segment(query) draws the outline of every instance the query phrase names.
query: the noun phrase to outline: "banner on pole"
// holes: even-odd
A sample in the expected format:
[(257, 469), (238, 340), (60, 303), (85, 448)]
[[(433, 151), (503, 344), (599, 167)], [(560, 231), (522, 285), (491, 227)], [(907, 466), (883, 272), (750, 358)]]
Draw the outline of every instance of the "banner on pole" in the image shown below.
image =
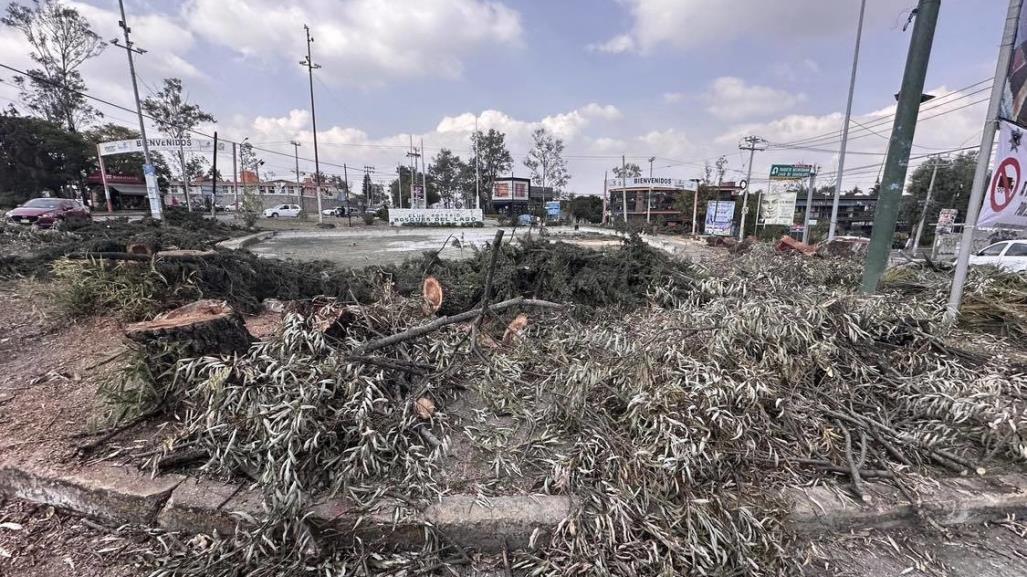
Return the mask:
[(1027, 168), (1027, 141), (1024, 141), (1025, 130), (1008, 121), (1000, 121), (999, 141), (995, 157), (996, 166), (990, 182), (985, 192), (985, 196), (977, 223), (977, 228), (1027, 228), (1027, 196), (1024, 184), (1024, 173)]
[(1022, 9), (1020, 13), (1013, 47), (1013, 51), (1007, 76), (1003, 96), (1000, 116), (1013, 121), (1023, 126), (1027, 126), (1027, 9)]
[(704, 230), (706, 234), (718, 236), (730, 236), (732, 233), (735, 205), (735, 201), (710, 201), (707, 205), (707, 209)]

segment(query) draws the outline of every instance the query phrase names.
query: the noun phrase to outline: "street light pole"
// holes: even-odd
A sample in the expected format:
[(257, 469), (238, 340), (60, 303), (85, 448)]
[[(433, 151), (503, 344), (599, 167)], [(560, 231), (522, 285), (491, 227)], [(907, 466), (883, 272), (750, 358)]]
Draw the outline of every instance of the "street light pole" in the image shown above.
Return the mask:
[(313, 70), (322, 67), (318, 64), (313, 63), (311, 53), (311, 43), (314, 41), (310, 34), (309, 26), (304, 25), (306, 36), (307, 54), (305, 60), (299, 62), (300, 64), (306, 66), (308, 70), (313, 136), (313, 142), (315, 166), (315, 183), (317, 202), (318, 220), (319, 224), (323, 224), (322, 203), (320, 191), (321, 187), (321, 174), (319, 168), (319, 161), (317, 139), (316, 116), (314, 98), (313, 75)]
[(832, 240), (835, 236), (842, 184), (843, 175), (852, 105), (857, 72), (866, 1), (862, 0), (860, 10), (857, 28), (857, 33), (846, 108), (842, 131), (842, 137), (839, 154), (838, 168), (836, 174), (836, 181), (829, 227), (828, 240)]
[(914, 258), (919, 247), (921, 238), (932, 197), (936, 179), (940, 159), (935, 156), (933, 164), (932, 173), (924, 205), (915, 235), (912, 247), (912, 254)]
[[(147, 51), (135, 48), (130, 39), (131, 28), (127, 24), (123, 0), (119, 0), (119, 7), (121, 18), (118, 25), (123, 29), (124, 41), (124, 48), (127, 54), (140, 129), (144, 158), (144, 177), (146, 182), (151, 211), (151, 217), (155, 220), (162, 220), (162, 205), (155, 172), (151, 160), (139, 95), (137, 79), (134, 67), (133, 53), (142, 54)], [(118, 46), (118, 42), (116, 38), (112, 43)]]
[(651, 210), (653, 187), (652, 183), (653, 173), (653, 162), (655, 161), (655, 157), (649, 157), (650, 171), (650, 178), (647, 201), (647, 206), (646, 219), (647, 223), (651, 223)]

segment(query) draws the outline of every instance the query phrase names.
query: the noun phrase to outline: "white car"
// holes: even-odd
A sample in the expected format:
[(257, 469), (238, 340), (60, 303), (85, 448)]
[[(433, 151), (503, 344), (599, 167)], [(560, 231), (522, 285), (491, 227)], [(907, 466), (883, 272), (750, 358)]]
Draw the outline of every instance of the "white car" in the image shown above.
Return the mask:
[(994, 266), (1010, 272), (1020, 272), (1027, 271), (1027, 240), (1011, 240), (995, 243), (983, 249), (969, 258), (969, 264), (978, 266), (989, 265)]
[(281, 204), (264, 210), (263, 215), (266, 218), (291, 217), (299, 217), (301, 212), (301, 206), (294, 204)]

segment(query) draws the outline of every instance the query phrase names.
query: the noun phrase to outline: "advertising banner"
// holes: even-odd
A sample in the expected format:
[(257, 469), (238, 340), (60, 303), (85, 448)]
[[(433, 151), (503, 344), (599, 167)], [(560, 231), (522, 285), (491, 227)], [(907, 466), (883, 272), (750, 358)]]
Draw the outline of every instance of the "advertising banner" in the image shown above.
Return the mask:
[[(151, 152), (156, 151), (172, 151), (176, 152), (182, 149), (197, 153), (210, 153), (214, 147), (213, 140), (200, 138), (184, 137), (186, 138), (148, 138), (147, 143)], [(143, 142), (141, 138), (99, 143), (99, 149), (102, 156), (131, 153), (143, 153)], [(226, 147), (224, 142), (218, 142), (218, 152), (224, 152)]]
[(1022, 126), (1027, 126), (1027, 9), (1022, 9), (1020, 13), (1012, 57), (1007, 75), (1000, 116), (1017, 123)]
[(798, 185), (798, 181), (785, 181), (771, 180), (768, 187), (768, 191), (762, 195), (760, 212), (764, 225), (793, 225)]
[(995, 169), (987, 189), (977, 224), (977, 228), (1027, 228), (1027, 195), (1025, 197), (1024, 172), (1027, 167), (1027, 143), (1023, 139), (1025, 130), (1008, 121), (1001, 121), (999, 138), (995, 156)]
[(388, 224), (396, 226), (415, 226), (419, 225), (436, 226), (448, 225), (457, 226), (466, 226), (478, 222), (483, 222), (483, 214), (481, 209), (420, 209), (416, 208), (408, 209), (388, 208)]
[(495, 200), (510, 200), (512, 195), (510, 183), (509, 181), (497, 181), (493, 183), (493, 193), (492, 198)]
[(735, 201), (710, 201), (707, 205), (707, 209), (704, 230), (706, 234), (720, 236), (731, 236), (735, 205)]
[(513, 181), (513, 189), (512, 196), (514, 200), (528, 200), (529, 196), (529, 183), (521, 181)]

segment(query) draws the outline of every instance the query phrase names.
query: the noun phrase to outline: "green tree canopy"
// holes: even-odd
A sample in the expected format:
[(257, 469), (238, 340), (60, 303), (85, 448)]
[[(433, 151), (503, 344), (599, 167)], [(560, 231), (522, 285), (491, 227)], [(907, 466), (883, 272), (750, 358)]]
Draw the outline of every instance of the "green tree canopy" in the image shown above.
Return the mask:
[(934, 157), (919, 165), (912, 173), (907, 190), (900, 208), (899, 221), (907, 231), (914, 231), (923, 212), (933, 170), (937, 166), (937, 175), (931, 201), (926, 207), (926, 222), (921, 243), (923, 245), (932, 242), (934, 235), (932, 223), (936, 222), (941, 209), (952, 208), (959, 211), (958, 222), (965, 218), (977, 160), (977, 151), (969, 151), (953, 157)]
[(44, 119), (4, 113), (0, 115), (0, 204), (17, 204), (48, 191), (57, 196), (74, 196), (70, 184), (80, 182), (90, 165), (88, 154), (89, 145), (80, 134), (67, 131), (63, 126)]
[(512, 166), (512, 157), (505, 145), (505, 134), (494, 129), (490, 129), (486, 132), (476, 131), (472, 136), (472, 144), (475, 155), (472, 159), (472, 172), (476, 164), (480, 175), (480, 194), (481, 206), (488, 212), (492, 211), (491, 193), (493, 184), (497, 178), (509, 172)]
[(32, 48), (29, 56), (38, 67), (27, 71), (27, 78), (20, 76), (14, 78), (21, 89), (21, 98), (30, 110), (48, 120), (61, 125), (71, 132), (102, 115), (89, 104), (84, 95), (86, 86), (78, 69), (84, 62), (99, 55), (106, 45), (92, 29), (87, 21), (78, 11), (55, 0), (35, 0), (31, 7), (14, 2), (8, 5), (6, 15), (0, 20), (6, 25), (22, 32)]

